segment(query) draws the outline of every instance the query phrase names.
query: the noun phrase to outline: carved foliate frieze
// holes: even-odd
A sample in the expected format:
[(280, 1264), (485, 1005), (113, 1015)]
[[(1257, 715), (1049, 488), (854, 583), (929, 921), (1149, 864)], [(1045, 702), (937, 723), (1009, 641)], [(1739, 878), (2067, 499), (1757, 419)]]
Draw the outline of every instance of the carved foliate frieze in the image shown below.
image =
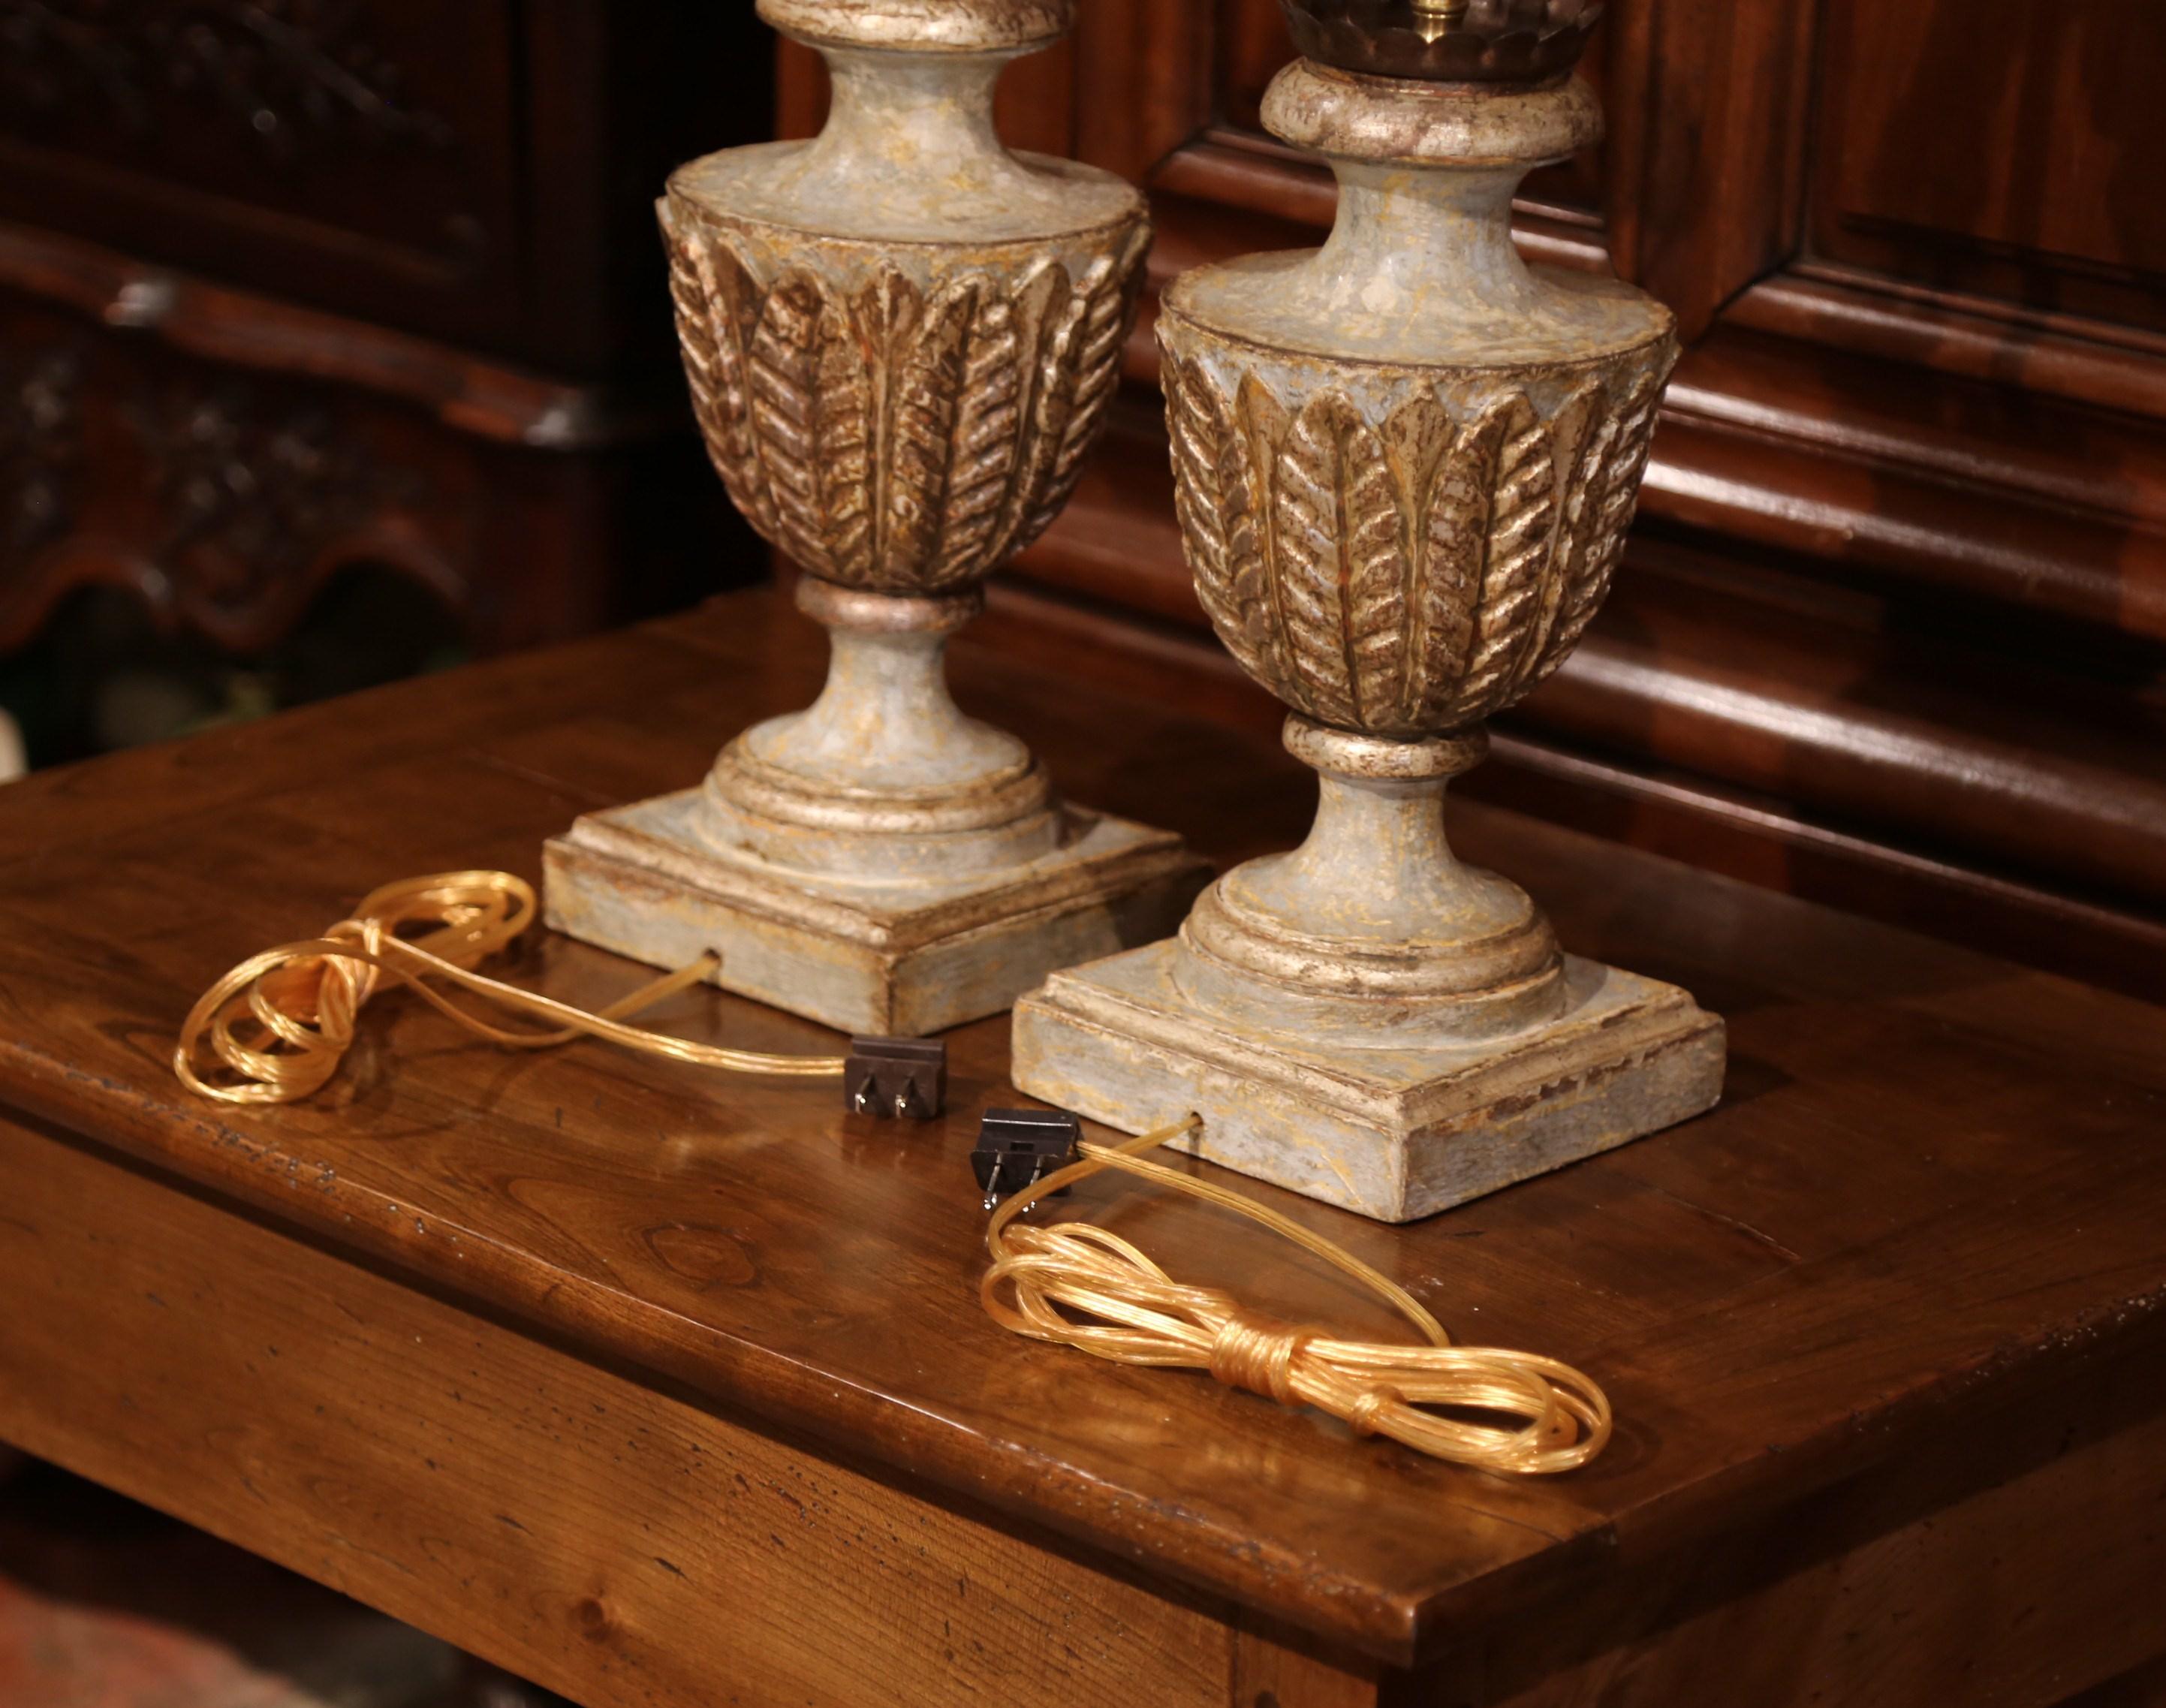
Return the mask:
[(1252, 370), (1228, 389), (1197, 360), (1167, 351), (1165, 373), (1180, 521), (1200, 601), (1238, 663), (1291, 706), (1322, 722), (1381, 736), (1422, 736), (1479, 722), (1525, 695), (1566, 658), (1606, 595), (1631, 519), (1667, 365), (1585, 379), (1545, 418), (1508, 375), (1471, 413), (1453, 414), (1434, 391), (1420, 392), (1376, 419), (1341, 389), (1324, 388), (1291, 408)]
[(362, 564), (404, 574), (471, 616), (468, 590), (483, 566), (469, 455), (451, 435), (415, 436), (408, 411), (372, 405), (337, 389), (241, 374), (163, 352), (136, 336), (94, 334), (58, 316), (10, 304), (0, 321), (0, 651), (27, 643), (71, 590), (87, 584), (133, 590), (159, 622), (191, 630), (235, 653), (257, 653), (277, 642), (333, 576)]
[(975, 583), (1036, 538), (1065, 504), (1119, 379), (1119, 355), (1133, 318), (1149, 230), (1138, 224), (1120, 233), (1117, 246), (1075, 271), (1049, 257), (1020, 271), (964, 267), (922, 287), (892, 265), (847, 290), (807, 267), (788, 267), (764, 284), (724, 235), (678, 220), (665, 220), (679, 329), (694, 405), (713, 459), (737, 506), (759, 531), (813, 574), (844, 585), (893, 592), (932, 592)]
[(381, 516), (412, 505), (420, 496), (417, 477), (379, 463), (360, 437), (341, 431), (330, 410), (310, 399), (269, 399), (236, 380), (203, 389), (178, 386), (129, 412), (148, 459), (166, 531), (157, 555), (184, 593), (223, 610), (242, 610), (305, 578), (319, 557)]

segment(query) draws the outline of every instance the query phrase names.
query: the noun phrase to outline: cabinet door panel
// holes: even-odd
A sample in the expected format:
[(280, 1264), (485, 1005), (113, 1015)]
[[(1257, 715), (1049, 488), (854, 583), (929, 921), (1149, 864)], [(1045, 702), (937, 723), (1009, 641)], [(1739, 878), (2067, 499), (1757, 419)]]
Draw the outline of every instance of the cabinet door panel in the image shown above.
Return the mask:
[(2117, 0), (2075, 0), (2046, 7), (2022, 0), (1894, 7), (1873, 0), (1834, 0), (1826, 14), (1811, 241), (1818, 256), (1932, 285), (2154, 329), (2166, 329), (2166, 135), (2158, 107), (2166, 89), (2166, 8)]

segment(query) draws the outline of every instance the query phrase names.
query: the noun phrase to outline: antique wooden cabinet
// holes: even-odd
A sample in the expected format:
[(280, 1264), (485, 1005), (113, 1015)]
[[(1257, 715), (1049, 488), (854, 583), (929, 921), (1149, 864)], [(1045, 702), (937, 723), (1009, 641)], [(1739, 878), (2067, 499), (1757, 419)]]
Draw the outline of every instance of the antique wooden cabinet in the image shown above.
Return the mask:
[(66, 592), (95, 583), (131, 589), (170, 625), (246, 653), (283, 635), (325, 582), (357, 563), (389, 568), (436, 590), (474, 646), (493, 650), (594, 627), (681, 561), (721, 558), (729, 517), (689, 428), (650, 206), (667, 168), (689, 154), (767, 130), (772, 61), (748, 8), (631, 0), (0, 0), (0, 652), (29, 640)]
[[(1633, 553), (1610, 605), (1569, 667), (1510, 720), (1471, 788), (1720, 869), (2166, 995), (2166, 389), (2165, 10), (2114, 1), (1614, 0), (1590, 66), (1610, 116), (1604, 145), (1533, 182), (1519, 219), (1524, 249), (1556, 266), (1617, 268), (1674, 306), (1689, 341), (1656, 441)], [(1011, 71), (1005, 116), (1012, 141), (1113, 167), (1149, 187), (1159, 230), (1153, 280), (1232, 252), (1313, 244), (1332, 211), (1332, 180), (1259, 130), (1260, 94), (1290, 52), (1274, 0), (1087, 0), (1072, 45)], [(1150, 668), (1221, 669), (1179, 557), (1148, 309), (1128, 354), (1128, 404), (1063, 521), (1024, 559), (1007, 602), (1019, 638), (1147, 680)], [(784, 55), (780, 121), (793, 134), (816, 125), (824, 97), (816, 62)], [(1226, 666), (1230, 715), (1275, 716)]]

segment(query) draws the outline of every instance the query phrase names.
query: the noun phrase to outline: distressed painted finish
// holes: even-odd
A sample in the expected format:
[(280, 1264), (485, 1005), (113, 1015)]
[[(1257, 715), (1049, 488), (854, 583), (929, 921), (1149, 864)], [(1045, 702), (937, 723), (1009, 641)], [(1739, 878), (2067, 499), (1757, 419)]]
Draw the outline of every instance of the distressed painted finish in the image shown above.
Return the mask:
[[(549, 850), (551, 923), (658, 965), (722, 951), (719, 982), (816, 1018), (881, 1030), (926, 1031), (999, 1010), (1057, 965), (1164, 935), (1202, 877), (1169, 837), (1064, 806), (1024, 744), (958, 711), (944, 682), (945, 642), (980, 609), (982, 580), (1046, 528), (1071, 491), (1116, 387), (1150, 235), (1141, 195), (1111, 173), (1006, 151), (991, 128), (991, 91), (1006, 61), (1056, 40), (1069, 16), (1054, 0), (972, 0), (960, 6), (764, 0), (763, 16), (827, 56), (835, 95), (819, 138), (726, 151), (674, 173), (660, 210), (686, 373), (710, 453), (735, 503), (757, 529), (805, 570), (798, 603), (832, 635), (831, 673), (816, 705), (752, 727), (724, 749), (696, 796), (663, 798), (584, 820)], [(969, 941), (933, 951), (958, 910), (973, 918)]]
[(1599, 112), (1583, 83), (1429, 85), (1355, 75), (1303, 61), (1281, 73), (1263, 107), (1272, 130), (1329, 156), (1341, 183), (1337, 223), (1322, 249), (1197, 269), (1168, 288), (1160, 320), (1180, 523), (1201, 602), (1237, 663), (1292, 708), (1286, 743), (1320, 775), (1318, 817), (1300, 849), (1249, 862), (1207, 889), (1172, 945), (1156, 945), (1055, 977), (1016, 1010), (1017, 1081), (1028, 1091), (1136, 1131), (1188, 1108), (1204, 1115), (1200, 1154), (1331, 1202), (1394, 1222), (1424, 1215), (1703, 1111), (1720, 1095), (1724, 1029), (1673, 986), (1566, 960), (1542, 912), (1515, 883), (1460, 863), (1444, 836), (1444, 786), (1484, 754), (1483, 722), (1529, 692), (1568, 656), (1606, 595), (1628, 531), (1677, 338), (1668, 310), (1617, 281), (1561, 281), (1531, 272), (1512, 244), (1509, 208), (1525, 171), (1596, 139)]
[(550, 928), (652, 965), (685, 965), (711, 950), (722, 958), (714, 983), (849, 1033), (920, 1036), (1001, 1011), (1054, 970), (1161, 937), (1197, 894), (1205, 872), (1175, 836), (1107, 815), (1061, 808), (1062, 849), (1055, 858), (941, 883), (896, 879), (813, 886), (762, 861), (715, 858), (699, 838), (700, 793), (689, 790), (583, 817), (543, 851)]

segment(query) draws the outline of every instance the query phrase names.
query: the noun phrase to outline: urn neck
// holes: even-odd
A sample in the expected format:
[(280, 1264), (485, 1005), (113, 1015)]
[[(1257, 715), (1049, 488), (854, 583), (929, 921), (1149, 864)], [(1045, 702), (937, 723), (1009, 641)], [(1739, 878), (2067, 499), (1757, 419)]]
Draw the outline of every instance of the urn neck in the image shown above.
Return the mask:
[(828, 118), (812, 148), (814, 161), (879, 171), (901, 179), (923, 181), (937, 175), (954, 180), (952, 189), (965, 195), (991, 187), (1016, 167), (995, 130), (992, 95), (1001, 71), (1017, 55), (1014, 50), (938, 54), (821, 45), (832, 88)]
[(1512, 201), (1527, 168), (1519, 165), (1457, 167), (1341, 159), (1331, 161), (1340, 184), (1337, 219), (1314, 265), (1323, 277), (1359, 281), (1361, 301), (1380, 313), (1415, 320), (1464, 309), (1468, 301), (1508, 310), (1519, 309), (1535, 294), (1538, 287), (1512, 241)]

